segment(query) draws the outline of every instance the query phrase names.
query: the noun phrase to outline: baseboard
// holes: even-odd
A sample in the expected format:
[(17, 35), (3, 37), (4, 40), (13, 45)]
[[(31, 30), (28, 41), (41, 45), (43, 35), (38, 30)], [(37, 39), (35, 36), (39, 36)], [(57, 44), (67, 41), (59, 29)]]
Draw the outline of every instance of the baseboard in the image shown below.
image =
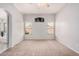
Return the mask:
[(19, 41), (15, 44), (10, 47), (11, 48), (15, 47), (17, 45), (23, 41), (24, 39), (20, 41)]
[(61, 41), (58, 39), (56, 39), (56, 40), (68, 48), (75, 52), (79, 54), (79, 51), (76, 50), (63, 43), (62, 39)]
[(5, 48), (7, 49), (3, 49), (1, 52), (0, 50), (0, 54), (7, 50), (9, 48)]
[(20, 43), (25, 39), (22, 40), (18, 42), (14, 45), (8, 48), (4, 49), (1, 51), (0, 50), (0, 54), (7, 50), (7, 49), (15, 47), (15, 46)]

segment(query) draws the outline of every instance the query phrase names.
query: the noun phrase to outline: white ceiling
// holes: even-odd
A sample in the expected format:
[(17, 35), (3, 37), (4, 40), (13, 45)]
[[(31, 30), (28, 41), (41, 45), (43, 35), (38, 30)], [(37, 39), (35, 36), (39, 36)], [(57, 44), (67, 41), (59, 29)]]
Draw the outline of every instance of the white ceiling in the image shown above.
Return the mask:
[(37, 3), (17, 3), (13, 5), (22, 13), (25, 14), (41, 14), (50, 13), (48, 14), (52, 13), (56, 13), (62, 9), (66, 4), (64, 3), (48, 3), (49, 6), (48, 7), (42, 6), (38, 6)]

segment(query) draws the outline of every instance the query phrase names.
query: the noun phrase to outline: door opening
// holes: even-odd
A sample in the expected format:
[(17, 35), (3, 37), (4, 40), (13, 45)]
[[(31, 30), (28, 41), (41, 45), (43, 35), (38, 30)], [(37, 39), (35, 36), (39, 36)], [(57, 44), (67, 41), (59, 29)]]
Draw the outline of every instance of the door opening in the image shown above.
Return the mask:
[(9, 21), (7, 12), (3, 9), (0, 9), (0, 52), (4, 51), (4, 50), (8, 49), (9, 43), (9, 30), (8, 32), (9, 28), (8, 30), (9, 26), (8, 21)]

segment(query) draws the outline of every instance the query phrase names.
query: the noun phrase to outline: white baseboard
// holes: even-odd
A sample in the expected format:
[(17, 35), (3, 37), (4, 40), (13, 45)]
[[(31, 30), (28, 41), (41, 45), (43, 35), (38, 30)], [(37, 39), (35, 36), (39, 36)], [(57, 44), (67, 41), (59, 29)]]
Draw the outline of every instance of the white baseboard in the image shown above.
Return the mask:
[(62, 40), (60, 41), (59, 39), (55, 39), (62, 44), (75, 52), (79, 54), (79, 51), (76, 50), (71, 47), (67, 46), (69, 45), (64, 44)]
[(1, 52), (0, 50), (0, 54), (7, 50), (9, 48), (5, 48), (7, 49), (3, 49)]
[(25, 39), (23, 38), (13, 44), (12, 45), (10, 48), (12, 48), (23, 41)]

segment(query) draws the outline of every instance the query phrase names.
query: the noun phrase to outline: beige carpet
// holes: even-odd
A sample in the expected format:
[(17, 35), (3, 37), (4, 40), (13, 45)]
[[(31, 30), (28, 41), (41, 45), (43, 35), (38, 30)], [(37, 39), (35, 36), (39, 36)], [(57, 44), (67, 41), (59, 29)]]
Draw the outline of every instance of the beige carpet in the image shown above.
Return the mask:
[(78, 56), (79, 54), (78, 54), (64, 46), (57, 41), (55, 40), (25, 40), (23, 41), (14, 47), (10, 49), (9, 49), (0, 55), (5, 56)]

